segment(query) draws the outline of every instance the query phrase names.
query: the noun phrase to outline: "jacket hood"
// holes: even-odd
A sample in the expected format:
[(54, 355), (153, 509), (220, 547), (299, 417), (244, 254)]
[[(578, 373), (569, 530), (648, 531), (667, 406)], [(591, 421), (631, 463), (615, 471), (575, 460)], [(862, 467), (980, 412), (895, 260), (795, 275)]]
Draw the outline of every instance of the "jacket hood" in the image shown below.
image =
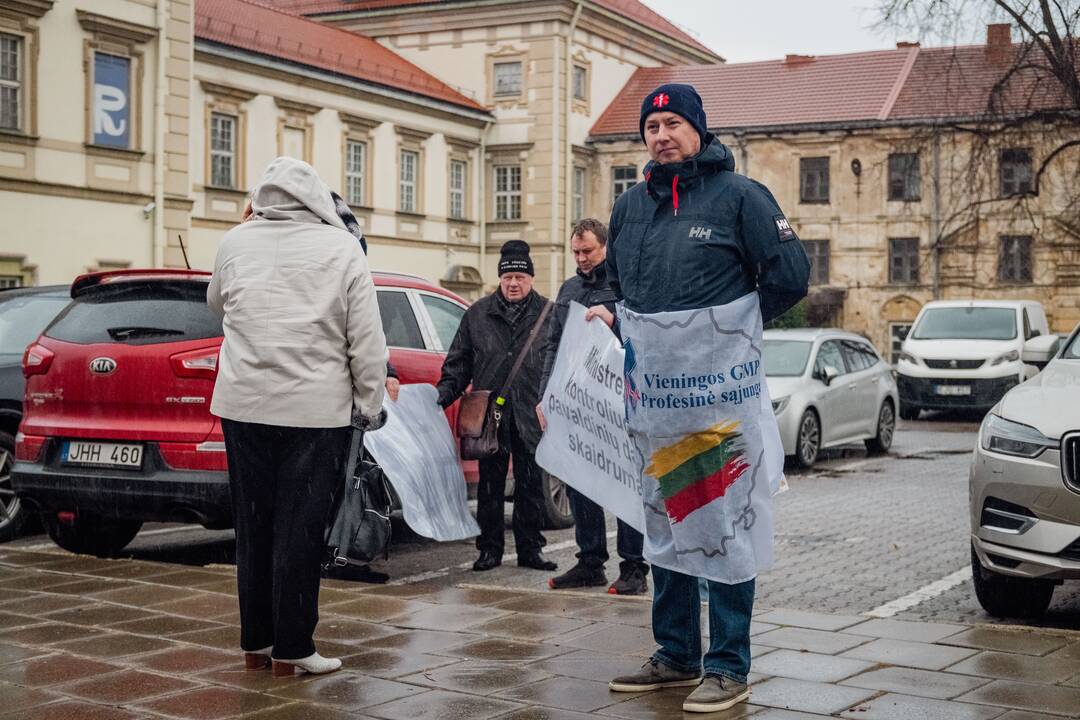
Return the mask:
[(290, 157), (282, 156), (272, 161), (265, 170), (260, 182), (252, 192), (252, 210), (256, 216), (270, 220), (289, 220), (297, 222), (325, 223), (348, 232), (348, 228), (338, 214), (330, 190), (310, 165)]
[(670, 179), (676, 176), (685, 179), (689, 179), (702, 175), (714, 174), (723, 171), (734, 171), (735, 167), (734, 155), (727, 146), (722, 143), (710, 133), (707, 137), (707, 144), (697, 155), (680, 163), (661, 164), (654, 160), (650, 161), (644, 168), (644, 175), (647, 181), (651, 183), (653, 177), (660, 179)]

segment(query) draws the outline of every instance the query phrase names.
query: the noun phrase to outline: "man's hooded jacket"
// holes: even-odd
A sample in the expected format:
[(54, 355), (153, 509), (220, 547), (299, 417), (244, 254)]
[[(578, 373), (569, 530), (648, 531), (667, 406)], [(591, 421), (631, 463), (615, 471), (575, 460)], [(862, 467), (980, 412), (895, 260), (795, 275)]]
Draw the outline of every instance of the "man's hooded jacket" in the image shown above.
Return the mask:
[(806, 296), (810, 265), (803, 247), (767, 187), (736, 172), (732, 152), (710, 134), (706, 146), (694, 157), (681, 163), (660, 164), (652, 161), (644, 168), (645, 179), (618, 197), (611, 216), (606, 267), (609, 281), (631, 311), (646, 313), (687, 310), (726, 304), (754, 290), (759, 291), (763, 318), (767, 323)]

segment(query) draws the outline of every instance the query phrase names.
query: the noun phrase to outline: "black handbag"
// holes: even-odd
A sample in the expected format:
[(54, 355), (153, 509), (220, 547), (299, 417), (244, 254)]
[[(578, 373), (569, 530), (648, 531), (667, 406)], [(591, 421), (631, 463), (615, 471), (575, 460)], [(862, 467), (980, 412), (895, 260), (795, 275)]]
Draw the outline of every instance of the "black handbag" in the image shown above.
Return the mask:
[(341, 490), (331, 524), (326, 532), (327, 566), (365, 565), (379, 557), (387, 557), (391, 533), (390, 517), (394, 495), (385, 475), (378, 465), (365, 457), (362, 440), (363, 432), (353, 428), (345, 477), (345, 487)]
[(553, 304), (548, 301), (543, 308), (505, 381), (497, 394), (484, 390), (465, 393), (459, 406), (457, 423), (461, 458), (465, 460), (478, 460), (493, 456), (499, 451), (499, 428), (503, 415), (503, 411), (509, 389), (537, 336)]

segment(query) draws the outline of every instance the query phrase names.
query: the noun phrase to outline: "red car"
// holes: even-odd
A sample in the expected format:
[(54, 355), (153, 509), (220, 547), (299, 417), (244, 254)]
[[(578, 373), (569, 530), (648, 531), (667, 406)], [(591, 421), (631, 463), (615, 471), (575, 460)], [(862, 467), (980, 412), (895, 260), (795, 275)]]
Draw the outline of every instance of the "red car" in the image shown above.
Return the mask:
[[(71, 287), (72, 302), (24, 353), (23, 369), (27, 379), (24, 415), (17, 438), (13, 485), (19, 497), (39, 509), (50, 537), (60, 546), (74, 552), (109, 555), (126, 546), (145, 521), (195, 522), (212, 529), (232, 526), (225, 451), (220, 424), (209, 411), (222, 335), (221, 321), (205, 304), (209, 272), (159, 269), (111, 271), (80, 276)], [(391, 273), (373, 273), (390, 356), (402, 383), (436, 383), (448, 348), (467, 305), (460, 297), (416, 277)], [(564, 490), (558, 480), (550, 479), (547, 524), (565, 527), (570, 521)], [(476, 461), (462, 463), (469, 483), (477, 482)], [(456, 426), (456, 404), (446, 411), (452, 428)]]

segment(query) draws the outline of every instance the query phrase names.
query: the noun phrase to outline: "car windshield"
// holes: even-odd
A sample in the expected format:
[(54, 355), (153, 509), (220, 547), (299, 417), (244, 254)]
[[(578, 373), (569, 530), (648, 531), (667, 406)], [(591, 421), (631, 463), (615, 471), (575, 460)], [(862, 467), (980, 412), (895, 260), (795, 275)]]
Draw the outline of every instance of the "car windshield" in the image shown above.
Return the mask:
[(911, 338), (919, 340), (942, 339), (1000, 340), (1011, 340), (1017, 337), (1016, 311), (1011, 308), (969, 307), (934, 308), (926, 311), (911, 334)]
[(763, 343), (764, 347), (763, 356), (765, 373), (767, 377), (793, 377), (802, 375), (806, 367), (812, 345), (812, 343), (806, 341), (784, 340), (771, 340), (765, 339)]
[(39, 294), (21, 294), (0, 300), (0, 354), (22, 354), (26, 347), (37, 338), (49, 322), (71, 301), (66, 295)]

